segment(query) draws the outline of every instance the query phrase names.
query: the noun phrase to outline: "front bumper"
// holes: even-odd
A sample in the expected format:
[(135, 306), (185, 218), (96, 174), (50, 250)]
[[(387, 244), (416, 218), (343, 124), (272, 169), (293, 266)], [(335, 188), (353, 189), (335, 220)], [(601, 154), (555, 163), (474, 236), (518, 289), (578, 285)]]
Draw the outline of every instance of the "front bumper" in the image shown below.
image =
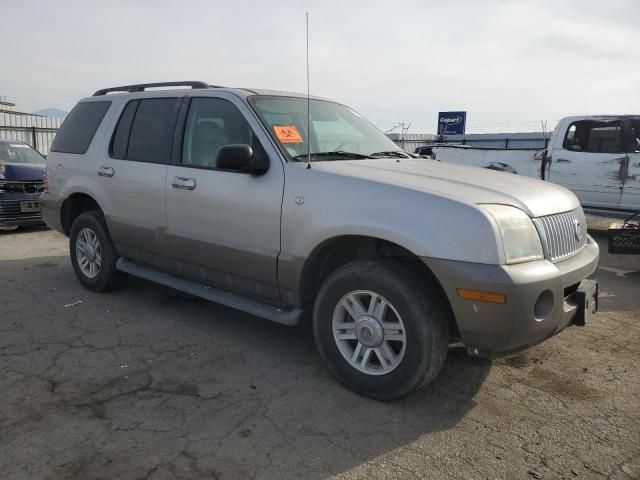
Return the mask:
[[(598, 265), (599, 247), (589, 235), (587, 244), (579, 254), (562, 262), (555, 263), (545, 260), (512, 265), (492, 265), (427, 258), (422, 259), (439, 280), (450, 303), (463, 342), (474, 355), (491, 356), (510, 353), (541, 342), (558, 333), (575, 320), (579, 312), (579, 304), (575, 301), (574, 294), (580, 283), (594, 272)], [(457, 295), (458, 288), (488, 292), (502, 293), (508, 298), (505, 304), (488, 303), (463, 299)], [(543, 302), (540, 309), (540, 298), (544, 293)]]
[(44, 222), (40, 211), (34, 212), (23, 212), (21, 208), (21, 202), (38, 202), (40, 193), (30, 193), (4, 192), (0, 194), (0, 225), (5, 226), (26, 226), (43, 225)]

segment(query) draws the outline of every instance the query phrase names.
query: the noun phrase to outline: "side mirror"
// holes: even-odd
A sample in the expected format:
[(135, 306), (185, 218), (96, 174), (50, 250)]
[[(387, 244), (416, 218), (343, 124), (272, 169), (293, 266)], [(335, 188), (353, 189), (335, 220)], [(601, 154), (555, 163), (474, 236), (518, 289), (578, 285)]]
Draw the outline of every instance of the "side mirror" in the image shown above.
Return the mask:
[(266, 173), (269, 167), (269, 161), (267, 155), (255, 155), (251, 146), (246, 144), (230, 144), (224, 146), (219, 149), (216, 162), (217, 168), (227, 170), (254, 174), (258, 175)]

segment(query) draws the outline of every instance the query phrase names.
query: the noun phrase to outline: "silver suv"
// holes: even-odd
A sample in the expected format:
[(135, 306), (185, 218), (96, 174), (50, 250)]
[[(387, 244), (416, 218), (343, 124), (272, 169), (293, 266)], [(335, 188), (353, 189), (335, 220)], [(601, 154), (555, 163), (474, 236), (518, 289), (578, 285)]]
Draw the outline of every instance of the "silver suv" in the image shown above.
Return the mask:
[(586, 279), (597, 268), (599, 247), (587, 233), (585, 218), (576, 196), (563, 187), (511, 174), (411, 158), (353, 110), (334, 101), (282, 92), (214, 87), (197, 81), (125, 86), (103, 90), (79, 102), (63, 123), (47, 160), (48, 190), (39, 198), (47, 225), (70, 236), (70, 256), (78, 280), (91, 291), (107, 291), (122, 285), (128, 273), (288, 325), (295, 325), (311, 311), (315, 339), (323, 362), (342, 383), (359, 393), (377, 399), (395, 399), (434, 379), (442, 368), (449, 344), (462, 342), (473, 356), (491, 356), (513, 352), (543, 341), (572, 324), (584, 325), (596, 309), (597, 283)]

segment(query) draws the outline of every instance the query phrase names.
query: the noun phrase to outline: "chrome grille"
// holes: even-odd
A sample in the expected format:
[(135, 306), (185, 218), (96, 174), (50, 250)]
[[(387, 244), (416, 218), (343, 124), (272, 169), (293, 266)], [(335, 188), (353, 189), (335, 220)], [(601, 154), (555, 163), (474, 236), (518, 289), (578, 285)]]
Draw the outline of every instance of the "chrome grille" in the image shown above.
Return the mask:
[(536, 222), (540, 231), (547, 258), (554, 262), (560, 261), (570, 257), (578, 253), (587, 244), (587, 223), (582, 208), (577, 209), (567, 212), (535, 218)]

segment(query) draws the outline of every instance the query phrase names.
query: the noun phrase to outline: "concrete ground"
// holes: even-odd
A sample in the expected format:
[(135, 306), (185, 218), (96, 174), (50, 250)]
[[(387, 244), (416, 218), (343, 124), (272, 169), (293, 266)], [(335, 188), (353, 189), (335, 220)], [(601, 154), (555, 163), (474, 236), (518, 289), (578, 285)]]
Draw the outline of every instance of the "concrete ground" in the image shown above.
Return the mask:
[(4, 479), (239, 479), (336, 478), (523, 479), (640, 479), (640, 257), (608, 256), (605, 238), (599, 238), (603, 255), (597, 275), (601, 286), (601, 310), (589, 327), (571, 327), (556, 337), (518, 356), (492, 362), (470, 358), (453, 348), (439, 380), (401, 401), (382, 403), (362, 398), (339, 386), (320, 364), (309, 327), (287, 328), (133, 278), (125, 289), (109, 294), (95, 294), (83, 289), (75, 278), (67, 255), (68, 239), (46, 228), (0, 233), (0, 477)]

